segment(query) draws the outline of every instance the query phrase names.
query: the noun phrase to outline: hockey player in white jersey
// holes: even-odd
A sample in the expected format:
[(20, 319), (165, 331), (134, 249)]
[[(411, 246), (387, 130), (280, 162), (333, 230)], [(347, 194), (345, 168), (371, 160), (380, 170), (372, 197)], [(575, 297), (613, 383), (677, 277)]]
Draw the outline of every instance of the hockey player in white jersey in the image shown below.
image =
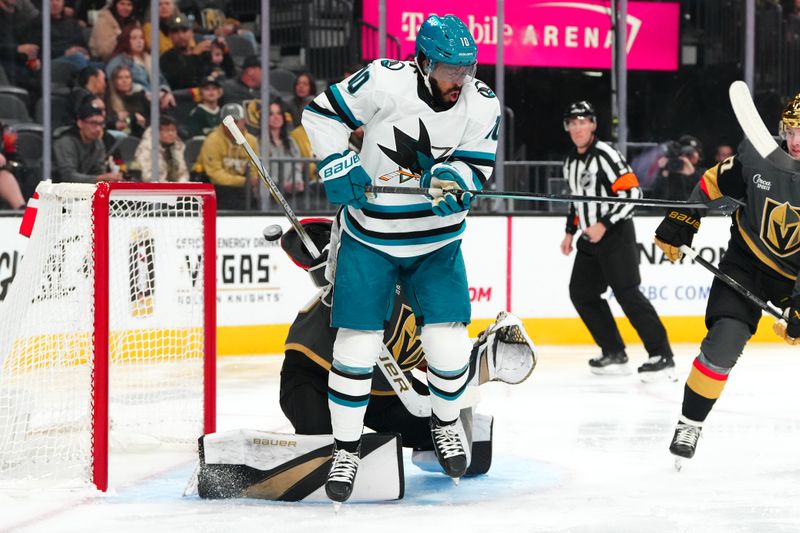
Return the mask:
[[(335, 445), (325, 493), (338, 503), (349, 498), (359, 463), (359, 445), (370, 392), (372, 370), (381, 350), (384, 322), (391, 311), (396, 282), (402, 285), (421, 326), (421, 338), (428, 362), (427, 379), (431, 394), (431, 431), (437, 457), (447, 475), (460, 479), (467, 467), (466, 453), (457, 434), (459, 399), (466, 386), (470, 345), (466, 325), (470, 320), (470, 299), (460, 244), (472, 195), (452, 190), (482, 189), (493, 171), (500, 120), (499, 102), (486, 84), (474, 78), (478, 49), (467, 27), (456, 16), (431, 16), (420, 26), (414, 61), (377, 60), (319, 95), (306, 108), (302, 120), (315, 152), (322, 160), (318, 168), (329, 202), (344, 206), (337, 217), (341, 233), (335, 257), (335, 289), (333, 297), (332, 326), (340, 328), (334, 346), (328, 394)], [(446, 194), (433, 199), (425, 196), (381, 194), (365, 196), (365, 186), (440, 187)], [(362, 126), (365, 132), (360, 155), (347, 149), (350, 132)]]

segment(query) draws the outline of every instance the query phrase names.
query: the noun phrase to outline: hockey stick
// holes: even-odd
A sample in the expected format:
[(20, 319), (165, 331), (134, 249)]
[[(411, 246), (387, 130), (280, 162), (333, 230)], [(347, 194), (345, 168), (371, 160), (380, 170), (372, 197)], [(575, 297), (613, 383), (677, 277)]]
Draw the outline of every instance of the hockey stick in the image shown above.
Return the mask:
[[(740, 201), (726, 196), (706, 202), (675, 201), (660, 199), (632, 198), (572, 195), (564, 195), (529, 192), (466, 190), (455, 189), (446, 191), (457, 195), (467, 192), (477, 197), (531, 201), (562, 202), (566, 203), (581, 202), (598, 202), (669, 208), (688, 208), (733, 210), (745, 204)], [(443, 190), (439, 188), (410, 188), (391, 186), (365, 186), (366, 193), (381, 194), (392, 194), (425, 195), (431, 197), (437, 197), (443, 195)]]
[[(227, 116), (223, 118), (223, 123), (233, 136), (236, 143), (242, 146), (251, 162), (256, 168), (262, 180), (269, 190), (272, 196), (283, 209), (286, 216), (295, 230), (311, 256), (315, 259), (322, 255), (298, 219), (275, 183), (269, 175), (231, 116)], [(417, 393), (388, 349), (384, 346), (377, 365), (401, 401), (411, 414), (421, 417), (430, 416), (430, 402)]]
[(754, 104), (748, 87), (745, 82), (738, 80), (732, 83), (729, 89), (729, 97), (734, 112), (742, 130), (760, 156), (781, 168), (794, 171), (800, 171), (800, 162), (792, 157), (779, 146), (767, 129)]
[(242, 146), (251, 162), (259, 174), (262, 181), (268, 189), (275, 200), (283, 209), (285, 214), (293, 228), (295, 229), (302, 242), (313, 258), (319, 257), (320, 253), (313, 241), (304, 229), (286, 200), (280, 192), (276, 184), (269, 175), (260, 160), (246, 140), (243, 134), (239, 129), (232, 116), (228, 115), (222, 121), (233, 137), (236, 144)]
[(694, 261), (702, 266), (741, 295), (759, 307), (779, 320), (783, 319), (782, 313), (777, 309), (768, 303), (762, 300), (734, 279), (717, 268), (717, 267), (701, 257), (694, 249), (686, 245), (682, 245), (679, 250)]

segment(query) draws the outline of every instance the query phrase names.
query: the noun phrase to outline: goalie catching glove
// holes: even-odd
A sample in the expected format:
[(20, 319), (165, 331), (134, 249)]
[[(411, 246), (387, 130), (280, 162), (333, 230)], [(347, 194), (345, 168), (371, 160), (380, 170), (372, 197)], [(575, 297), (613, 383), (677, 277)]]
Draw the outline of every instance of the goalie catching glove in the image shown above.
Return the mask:
[(534, 343), (528, 335), (520, 319), (514, 315), (503, 311), (499, 313), (495, 323), (479, 335), (479, 342), (481, 346), (479, 354), (479, 384), (488, 381), (499, 381), (511, 384), (519, 384), (529, 377), (536, 365), (537, 359)]
[(693, 238), (700, 226), (700, 220), (696, 217), (688, 213), (683, 212), (676, 209), (671, 209), (667, 214), (662, 222), (657, 228), (655, 234), (655, 244), (662, 250), (664, 254), (671, 262), (675, 262), (681, 259), (684, 253), (679, 250), (682, 245), (691, 246)]
[(359, 154), (347, 149), (340, 154), (336, 153), (330, 155), (321, 161), (318, 167), (318, 173), (322, 180), (328, 200), (331, 204), (348, 205), (358, 209), (367, 205), (367, 198), (365, 194), (365, 187), (372, 184), (372, 180), (362, 167)]
[(441, 196), (435, 196), (432, 200), (432, 211), (437, 215), (443, 217), (459, 212), (468, 210), (472, 199), (472, 194), (467, 191), (468, 187), (457, 169), (448, 163), (440, 163), (435, 165), (420, 178), (420, 186), (424, 188), (441, 189)]
[(800, 296), (795, 296), (791, 298), (791, 304), (784, 312), (784, 316), (783, 320), (776, 321), (773, 326), (774, 333), (790, 345), (796, 345), (800, 344)]

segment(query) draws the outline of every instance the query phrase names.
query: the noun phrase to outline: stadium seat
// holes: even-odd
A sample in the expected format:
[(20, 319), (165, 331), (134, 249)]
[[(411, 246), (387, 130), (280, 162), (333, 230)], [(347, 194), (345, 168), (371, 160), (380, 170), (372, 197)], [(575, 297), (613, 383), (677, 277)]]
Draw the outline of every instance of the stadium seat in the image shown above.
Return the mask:
[(12, 122), (30, 122), (31, 118), (24, 102), (18, 95), (9, 93), (0, 92), (0, 120), (7, 123)]
[(293, 95), (294, 86), (297, 76), (292, 72), (288, 70), (280, 68), (270, 69), (270, 85), (281, 94), (282, 98), (291, 98)]
[(225, 37), (225, 40), (228, 46), (230, 54), (237, 66), (240, 67), (245, 57), (257, 54), (257, 51), (251, 40), (239, 35), (232, 34)]

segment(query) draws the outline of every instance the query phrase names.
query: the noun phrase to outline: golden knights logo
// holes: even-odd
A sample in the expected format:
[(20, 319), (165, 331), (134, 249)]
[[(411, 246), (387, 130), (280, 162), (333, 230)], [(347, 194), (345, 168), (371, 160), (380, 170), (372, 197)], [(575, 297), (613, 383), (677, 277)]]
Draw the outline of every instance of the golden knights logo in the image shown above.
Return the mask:
[(396, 326), (389, 339), (386, 343), (387, 347), (403, 370), (409, 370), (414, 368), (423, 360), (423, 355), (421, 341), (416, 333), (416, 322), (411, 308), (407, 305), (403, 304), (400, 310)]
[(152, 315), (154, 310), (153, 298), (155, 289), (155, 259), (154, 238), (149, 228), (135, 228), (131, 233), (128, 250), (128, 260), (129, 272), (128, 272), (131, 315), (135, 317), (143, 317)]
[(800, 249), (800, 208), (791, 205), (787, 202), (779, 203), (767, 197), (764, 206), (760, 238), (770, 251), (780, 257), (785, 257), (793, 254)]

